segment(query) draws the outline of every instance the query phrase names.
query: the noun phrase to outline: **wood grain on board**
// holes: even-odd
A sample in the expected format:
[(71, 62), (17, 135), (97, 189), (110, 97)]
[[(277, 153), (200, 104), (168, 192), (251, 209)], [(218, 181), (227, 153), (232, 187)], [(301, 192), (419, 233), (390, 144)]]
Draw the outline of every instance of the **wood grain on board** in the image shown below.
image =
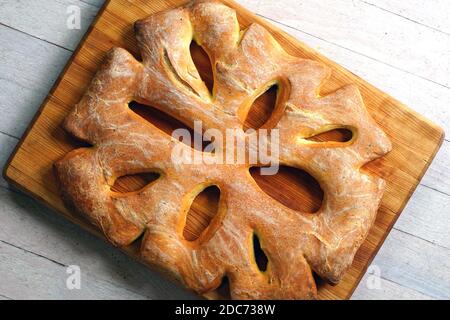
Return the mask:
[[(80, 99), (108, 50), (114, 46), (122, 47), (139, 57), (132, 29), (135, 21), (156, 12), (178, 6), (187, 2), (182, 0), (129, 1), (125, 0), (113, 0), (106, 3), (87, 35), (73, 56), (35, 118), (5, 169), (4, 175), (9, 181), (48, 205), (72, 221), (101, 236), (99, 232), (82, 218), (65, 207), (59, 196), (59, 192), (52, 170), (53, 163), (81, 144), (65, 133), (61, 126), (63, 119)], [(390, 137), (394, 147), (390, 154), (365, 166), (363, 170), (369, 170), (383, 177), (388, 183), (376, 221), (368, 237), (356, 255), (353, 265), (339, 285), (333, 286), (320, 282), (319, 297), (325, 299), (344, 299), (349, 298), (370, 263), (434, 157), (443, 139), (443, 130), (389, 96), (255, 15), (230, 0), (223, 0), (227, 4), (236, 9), (241, 27), (245, 28), (255, 21), (270, 30), (287, 52), (293, 55), (323, 62), (333, 69), (332, 77), (322, 88), (322, 96), (350, 83), (358, 84), (366, 105), (371, 115)], [(304, 183), (313, 183), (309, 177), (286, 169), (269, 181), (259, 177), (254, 177), (263, 189), (283, 203), (289, 199), (298, 199), (296, 203), (304, 203), (312, 210), (320, 201), (320, 192), (314, 188), (305, 188)], [(190, 213), (191, 217), (185, 231), (186, 237), (195, 237), (206, 224), (214, 208), (208, 199), (218, 197), (213, 193), (206, 193), (198, 200)], [(122, 179), (116, 187), (125, 190), (139, 187), (148, 177), (135, 176)], [(248, 119), (251, 124), (265, 117), (265, 109), (272, 99), (269, 94), (259, 101), (254, 113), (254, 119)], [(208, 75), (208, 64), (197, 47), (193, 49), (193, 55), (198, 57), (197, 64), (202, 74)], [(160, 125), (170, 127), (172, 119), (161, 119), (152, 112), (143, 114), (153, 122), (160, 121)], [(346, 132), (334, 132), (320, 139), (345, 139)], [(138, 257), (137, 244), (123, 250), (133, 256)], [(290, 187), (297, 183), (300, 187)]]

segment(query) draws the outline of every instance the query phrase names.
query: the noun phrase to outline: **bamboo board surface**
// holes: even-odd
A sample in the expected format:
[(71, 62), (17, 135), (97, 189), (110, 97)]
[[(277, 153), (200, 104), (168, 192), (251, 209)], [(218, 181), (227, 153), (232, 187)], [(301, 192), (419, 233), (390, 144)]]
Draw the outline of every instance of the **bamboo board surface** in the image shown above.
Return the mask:
[[(11, 182), (56, 210), (74, 222), (97, 234), (101, 235), (79, 216), (67, 209), (61, 201), (52, 170), (53, 163), (80, 144), (66, 134), (61, 127), (61, 122), (74, 105), (78, 102), (103, 59), (105, 52), (114, 46), (123, 47), (138, 57), (132, 29), (133, 22), (155, 12), (178, 6), (186, 2), (181, 0), (167, 1), (139, 1), (113, 0), (106, 4), (45, 102), (15, 152), (5, 170), (5, 177)], [(372, 116), (390, 137), (394, 145), (393, 151), (389, 155), (366, 166), (364, 170), (369, 170), (378, 174), (386, 179), (388, 186), (374, 226), (367, 239), (358, 252), (352, 267), (339, 285), (334, 287), (321, 283), (319, 293), (320, 298), (343, 299), (349, 298), (376, 253), (431, 162), (443, 139), (443, 131), (439, 128), (400, 103), (344, 69), (315, 52), (283, 32), (247, 11), (233, 2), (226, 0), (225, 2), (237, 10), (242, 29), (256, 21), (267, 28), (290, 54), (323, 62), (333, 68), (333, 75), (321, 90), (323, 94), (334, 91), (346, 84), (355, 83), (359, 86), (366, 105)], [(317, 192), (308, 198), (305, 191), (298, 187), (292, 190), (288, 187), (290, 172), (283, 171), (280, 175), (269, 181), (261, 181), (262, 188), (282, 202), (290, 199), (311, 200), (307, 205), (311, 210), (317, 201)], [(194, 209), (191, 228), (187, 231), (186, 236), (195, 236), (199, 225), (203, 224), (210, 211), (214, 210), (206, 199), (200, 199)], [(129, 178), (120, 182), (116, 187), (126, 189), (142, 183), (139, 178)], [(137, 257), (136, 245), (124, 250)], [(262, 101), (262, 106), (268, 101)]]

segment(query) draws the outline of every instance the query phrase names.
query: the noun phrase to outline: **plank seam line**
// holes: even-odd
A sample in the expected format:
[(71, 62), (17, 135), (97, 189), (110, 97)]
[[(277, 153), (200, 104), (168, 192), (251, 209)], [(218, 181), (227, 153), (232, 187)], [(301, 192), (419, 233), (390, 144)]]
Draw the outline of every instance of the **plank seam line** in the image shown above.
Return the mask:
[(421, 183), (420, 185), (427, 188), (440, 193), (449, 197), (450, 197), (450, 194), (447, 193), (438, 189), (431, 187), (427, 185)]
[[(436, 299), (436, 297), (432, 296), (425, 292), (420, 291), (415, 288), (410, 287), (404, 284), (402, 284), (384, 276), (381, 274), (380, 273), (379, 277), (384, 280), (406, 289), (412, 290), (418, 293), (431, 298)], [(370, 265), (376, 266), (377, 265), (374, 260)], [(361, 280), (358, 286), (358, 287), (363, 284), (363, 281)], [(366, 271), (365, 275), (368, 274), (368, 271)], [(379, 255), (379, 253), (377, 253), (377, 255), (375, 257)]]
[(2, 26), (15, 31), (33, 38), (55, 46), (64, 50), (71, 52), (73, 52), (73, 50), (57, 44), (52, 42), (36, 36), (15, 28), (7, 25), (1, 22), (0, 21), (0, 26)]
[(10, 297), (3, 294), (0, 294), (0, 297), (2, 297), (8, 300), (14, 300), (14, 299)]
[(397, 228), (399, 227), (394, 227), (395, 230), (405, 234), (419, 239), (433, 245), (443, 249), (446, 250), (450, 251), (450, 248), (444, 246), (440, 244), (434, 242), (430, 240), (428, 240), (417, 235), (412, 234), (406, 231)]
[(413, 76), (432, 83), (447, 89), (450, 89), (450, 86), (445, 85), (433, 80), (427, 78), (396, 66), (365, 54), (330, 41), (323, 38), (302, 30), (282, 22), (280, 22), (268, 17), (257, 13), (257, 15), (263, 18), (286, 27), (300, 32), (335, 46), (341, 48), (369, 59), (385, 65), (402, 72), (409, 74)]
[(382, 276), (380, 276), (380, 278), (396, 285), (400, 286), (400, 287), (408, 289), (416, 292), (420, 294), (428, 297), (433, 299), (437, 299), (438, 298), (434, 296), (429, 294), (429, 293), (421, 291), (416, 288), (410, 287), (404, 284), (398, 282), (394, 280), (386, 278)]
[(399, 286), (403, 288), (405, 288), (411, 290), (428, 297), (434, 299), (436, 299), (436, 297), (427, 293), (417, 289), (398, 282), (394, 280), (386, 278), (385, 278), (381, 276), (381, 278), (389, 282)]
[(360, 2), (378, 9), (380, 10), (391, 14), (402, 18), (414, 23), (433, 30), (446, 35), (450, 37), (450, 33), (448, 33), (444, 31), (429, 25), (425, 24), (413, 19), (407, 17), (397, 13), (384, 8), (372, 3), (364, 1), (365, 0), (359, 0)]
[(0, 131), (0, 134), (4, 135), (17, 140), (20, 140), (20, 138), (15, 136), (2, 131)]
[(23, 248), (19, 246), (15, 245), (11, 243), (0, 239), (0, 242), (13, 247), (17, 249), (21, 250), (26, 253), (32, 254), (33, 255), (44, 259), (54, 263), (58, 265), (63, 267), (67, 267), (68, 266), (64, 264), (53, 259), (49, 258), (45, 256), (34, 252)]

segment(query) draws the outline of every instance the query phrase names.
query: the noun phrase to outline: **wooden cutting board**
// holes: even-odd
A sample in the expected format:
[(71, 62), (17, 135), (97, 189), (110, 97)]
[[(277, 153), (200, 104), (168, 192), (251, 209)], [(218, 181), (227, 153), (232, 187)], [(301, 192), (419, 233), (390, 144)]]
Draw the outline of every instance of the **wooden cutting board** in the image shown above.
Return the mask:
[[(8, 181), (46, 204), (75, 223), (101, 237), (103, 236), (81, 217), (65, 207), (61, 200), (52, 170), (53, 163), (81, 144), (66, 134), (61, 127), (62, 120), (80, 99), (108, 50), (114, 46), (123, 47), (138, 57), (133, 31), (133, 22), (159, 11), (175, 7), (188, 2), (184, 0), (111, 0), (105, 4), (98, 16), (51, 91), (15, 151), (5, 169), (4, 174)], [(441, 145), (444, 135), (442, 129), (366, 82), (240, 6), (231, 0), (223, 0), (227, 4), (236, 9), (241, 27), (245, 28), (255, 21), (267, 28), (291, 55), (320, 61), (332, 68), (334, 74), (322, 89), (323, 94), (331, 92), (347, 84), (354, 83), (358, 85), (368, 109), (372, 116), (393, 141), (393, 149), (390, 154), (365, 166), (363, 170), (369, 170), (384, 178), (388, 184), (376, 221), (368, 237), (357, 253), (353, 264), (339, 285), (332, 286), (319, 281), (319, 296), (323, 299), (345, 299), (349, 298), (418, 184)], [(320, 203), (320, 193), (310, 177), (285, 169), (277, 176), (266, 179), (259, 177), (254, 177), (264, 190), (283, 203), (303, 203), (305, 209), (312, 209)], [(209, 217), (214, 211), (213, 199), (218, 195), (212, 191), (201, 196), (192, 208), (185, 232), (187, 238), (194, 238), (208, 222)], [(140, 187), (146, 181), (144, 176), (123, 178), (114, 188), (126, 190)], [(177, 126), (171, 120), (150, 112), (142, 115), (163, 127)], [(255, 121), (264, 116), (264, 109), (271, 101), (269, 96), (260, 100), (255, 106)], [(194, 48), (193, 55), (199, 56), (198, 68), (207, 75), (208, 61), (202, 61), (201, 53)], [(138, 244), (123, 249), (138, 260)], [(345, 133), (335, 132), (321, 139), (344, 139)], [(224, 293), (213, 293), (208, 298), (222, 298)]]

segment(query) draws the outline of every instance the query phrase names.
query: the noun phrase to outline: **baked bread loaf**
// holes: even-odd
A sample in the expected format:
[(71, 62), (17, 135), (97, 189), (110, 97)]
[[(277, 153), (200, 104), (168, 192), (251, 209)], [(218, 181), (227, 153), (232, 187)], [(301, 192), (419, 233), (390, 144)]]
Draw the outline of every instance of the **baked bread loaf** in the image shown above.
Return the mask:
[[(361, 172), (360, 168), (368, 162), (384, 155), (391, 150), (390, 141), (368, 114), (357, 87), (349, 85), (325, 96), (319, 96), (319, 88), (330, 76), (330, 69), (321, 63), (288, 55), (267, 30), (256, 23), (241, 31), (234, 10), (217, 1), (193, 1), (186, 6), (153, 15), (136, 23), (135, 31), (142, 58), (142, 63), (122, 48), (112, 49), (80, 102), (65, 119), (64, 128), (73, 135), (93, 145), (72, 151), (54, 165), (64, 198), (100, 228), (108, 239), (117, 246), (128, 246), (143, 234), (141, 254), (144, 261), (168, 274), (199, 294), (208, 294), (218, 287), (225, 276), (229, 279), (231, 295), (233, 299), (315, 299), (318, 293), (312, 272), (332, 283), (337, 283), (351, 264), (355, 254), (373, 224), (385, 186), (384, 181), (377, 176)], [(279, 131), (279, 164), (304, 169), (317, 179), (325, 193), (323, 205), (316, 214), (298, 212), (286, 207), (263, 192), (249, 174), (249, 163), (237, 164), (215, 163), (216, 154), (197, 151), (165, 133), (130, 110), (128, 104), (133, 101), (153, 106), (190, 126), (196, 121), (202, 121), (204, 130), (214, 128), (225, 134), (226, 129), (236, 129), (240, 138), (246, 141), (256, 133), (243, 132), (243, 122), (252, 103), (274, 83), (281, 87), (276, 110), (265, 127)], [(182, 236), (187, 213), (193, 200), (202, 190), (211, 185), (219, 186), (221, 193), (218, 213), (196, 241), (188, 241)], [(137, 192), (118, 194), (110, 189), (118, 177), (143, 172), (157, 172), (161, 174), (159, 179)], [(192, 39), (210, 55), (214, 74), (214, 88), (211, 94), (202, 80), (192, 60), (189, 49)], [(347, 128), (353, 132), (353, 138), (347, 142), (312, 142), (307, 138), (335, 128)], [(255, 233), (268, 259), (267, 271), (260, 271), (255, 260), (252, 240)], [(184, 151), (210, 160), (195, 165), (172, 158), (172, 150), (176, 147)]]

